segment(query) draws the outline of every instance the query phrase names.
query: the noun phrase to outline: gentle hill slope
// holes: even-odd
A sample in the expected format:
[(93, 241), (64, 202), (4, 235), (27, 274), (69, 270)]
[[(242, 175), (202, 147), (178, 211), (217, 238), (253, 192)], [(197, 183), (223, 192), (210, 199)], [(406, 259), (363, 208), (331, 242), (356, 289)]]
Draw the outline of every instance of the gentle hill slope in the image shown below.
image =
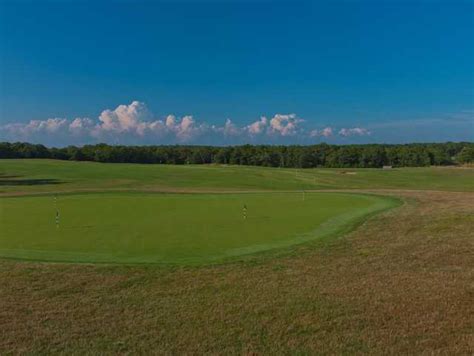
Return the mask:
[(419, 168), (399, 168), (390, 170), (374, 169), (289, 169), (240, 166), (204, 165), (156, 165), (134, 164), (113, 164), (33, 159), (0, 159), (0, 194), (20, 192), (24, 193), (45, 192), (61, 192), (81, 190), (112, 190), (117, 189), (130, 190), (183, 191), (238, 191), (350, 189), (399, 189), (457, 191), (474, 191), (474, 169), (470, 168), (439, 167)]

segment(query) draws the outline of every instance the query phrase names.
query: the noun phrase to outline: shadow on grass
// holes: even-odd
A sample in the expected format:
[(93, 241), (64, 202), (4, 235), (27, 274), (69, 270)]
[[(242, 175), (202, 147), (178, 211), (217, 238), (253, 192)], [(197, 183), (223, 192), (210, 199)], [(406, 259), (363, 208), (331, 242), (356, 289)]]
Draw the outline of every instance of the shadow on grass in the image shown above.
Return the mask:
[(23, 186), (44, 185), (51, 185), (62, 184), (62, 182), (56, 179), (6, 179), (5, 176), (0, 176), (0, 186)]

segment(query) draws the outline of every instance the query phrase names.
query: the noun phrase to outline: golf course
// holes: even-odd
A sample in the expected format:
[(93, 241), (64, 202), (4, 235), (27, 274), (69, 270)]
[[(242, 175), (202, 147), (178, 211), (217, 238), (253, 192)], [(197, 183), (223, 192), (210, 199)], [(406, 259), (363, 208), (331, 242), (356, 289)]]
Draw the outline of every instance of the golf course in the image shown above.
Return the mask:
[(347, 1), (131, 0), (0, 0), (0, 356), (32, 355), (165, 356), (409, 356), (474, 355), (474, 0)]
[(435, 353), (466, 353), (472, 348), (471, 293), (472, 270), (474, 169), (465, 167), (437, 167), (378, 169), (278, 168), (220, 165), (171, 165), (80, 162), (43, 159), (0, 159), (0, 323), (3, 327), (0, 350), (52, 353), (115, 353), (144, 352), (153, 348), (158, 353), (329, 353), (370, 353), (430, 350)]

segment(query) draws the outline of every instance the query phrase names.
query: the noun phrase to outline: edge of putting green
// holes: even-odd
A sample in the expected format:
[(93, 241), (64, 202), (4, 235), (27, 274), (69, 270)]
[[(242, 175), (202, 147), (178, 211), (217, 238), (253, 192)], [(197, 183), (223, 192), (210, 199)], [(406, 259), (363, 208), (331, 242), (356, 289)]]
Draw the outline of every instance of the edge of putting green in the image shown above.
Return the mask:
[[(213, 261), (206, 265), (228, 262), (243, 262), (252, 259), (276, 258), (290, 255), (300, 247), (305, 246), (316, 248), (321, 247), (325, 244), (344, 237), (371, 218), (382, 213), (396, 208), (402, 206), (405, 202), (399, 197), (375, 194), (371, 193), (343, 192), (313, 192), (316, 194), (337, 194), (366, 196), (375, 198), (379, 200), (379, 203), (358, 213), (352, 212), (340, 215), (328, 220), (312, 231), (296, 236), (292, 240), (273, 244), (257, 245), (250, 248), (242, 248), (237, 250), (249, 250), (248, 253), (242, 253), (234, 256), (231, 254), (227, 257)], [(266, 247), (255, 251), (249, 251), (259, 246)], [(343, 222), (340, 221), (342, 217)]]
[[(199, 257), (176, 259), (172, 261), (146, 261), (135, 257), (119, 261), (115, 261), (104, 254), (92, 253), (83, 253), (48, 250), (44, 251), (21, 249), (0, 249), (0, 259), (4, 259), (31, 262), (104, 265), (153, 265), (177, 267), (182, 266), (206, 266), (234, 262), (242, 262), (253, 259), (277, 257), (290, 254), (298, 246), (331, 241), (337, 238), (342, 237), (355, 229), (370, 218), (385, 211), (401, 206), (404, 202), (398, 197), (369, 193), (347, 192), (312, 192), (309, 194), (353, 195), (364, 196), (375, 199), (376, 203), (364, 209), (343, 214), (330, 219), (325, 222), (312, 231), (295, 236), (289, 240), (266, 244), (261, 244), (252, 246), (233, 249), (222, 255), (209, 256), (205, 258)], [(267, 194), (293, 194), (299, 192), (267, 192)], [(84, 195), (84, 192), (69, 192), (61, 195)], [(88, 192), (87, 194), (101, 194), (109, 192)], [(181, 193), (162, 193), (158, 192), (150, 194), (183, 194)], [(227, 193), (230, 194), (254, 194), (250, 192), (243, 193)], [(22, 198), (27, 196), (5, 197), (6, 198)], [(211, 194), (209, 193), (190, 193), (194, 194)]]

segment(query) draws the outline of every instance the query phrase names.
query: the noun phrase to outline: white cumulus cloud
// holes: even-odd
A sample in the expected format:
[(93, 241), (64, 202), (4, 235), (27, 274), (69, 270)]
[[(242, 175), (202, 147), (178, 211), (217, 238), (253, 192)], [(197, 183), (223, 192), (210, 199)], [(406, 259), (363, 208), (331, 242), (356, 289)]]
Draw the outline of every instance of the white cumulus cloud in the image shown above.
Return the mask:
[(363, 128), (355, 127), (357, 128), (343, 128), (339, 131), (339, 135), (346, 137), (351, 136), (361, 136), (370, 135), (371, 133), (367, 129)]
[(55, 134), (66, 129), (69, 124), (67, 119), (61, 118), (52, 118), (45, 120), (32, 120), (26, 124), (16, 123), (4, 125), (2, 129), (20, 137), (26, 137), (37, 134)]
[(0, 125), (0, 140), (15, 141), (27, 141), (51, 144), (78, 144), (104, 142), (128, 144), (165, 144), (182, 143), (239, 144), (251, 142), (267, 143), (272, 142), (291, 142), (312, 143), (311, 138), (319, 137), (329, 139), (333, 139), (336, 135), (344, 137), (370, 135), (369, 130), (362, 128), (343, 128), (338, 131), (330, 127), (310, 130), (303, 126), (304, 121), (293, 114), (285, 114), (277, 113), (270, 119), (264, 116), (258, 120), (245, 125), (238, 125), (230, 119), (226, 119), (222, 125), (213, 125), (197, 122), (191, 114), (180, 117), (171, 114), (162, 118), (156, 118), (142, 101), (133, 101), (127, 105), (120, 105), (113, 109), (107, 109), (102, 111), (96, 120), (78, 117), (71, 120), (64, 118), (51, 118), (44, 120), (32, 120), (26, 123), (13, 123)]
[(223, 130), (223, 134), (226, 136), (237, 136), (241, 135), (242, 131), (243, 130), (236, 125), (229, 119), (227, 119), (224, 126)]
[(310, 137), (325, 137), (327, 138), (333, 136), (333, 130), (331, 127), (327, 127), (321, 130), (314, 130), (310, 131)]
[(91, 132), (93, 131), (96, 126), (96, 124), (91, 119), (87, 118), (76, 118), (69, 124), (68, 128), (71, 133), (75, 135), (86, 135)]
[(100, 114), (99, 119), (101, 123), (100, 128), (107, 131), (107, 130), (119, 132), (130, 131), (136, 131), (142, 122), (151, 119), (151, 114), (144, 103), (136, 101), (134, 101), (129, 105), (120, 105), (114, 110), (105, 110)]
[(298, 126), (303, 120), (297, 118), (295, 114), (289, 114), (285, 115), (281, 114), (276, 114), (269, 122), (269, 127), (268, 132), (272, 134), (278, 134), (282, 136), (292, 136), (297, 132)]
[(254, 135), (258, 135), (264, 132), (267, 126), (268, 121), (266, 117), (261, 117), (260, 120), (256, 121), (249, 125), (245, 127), (246, 130), (249, 134)]

